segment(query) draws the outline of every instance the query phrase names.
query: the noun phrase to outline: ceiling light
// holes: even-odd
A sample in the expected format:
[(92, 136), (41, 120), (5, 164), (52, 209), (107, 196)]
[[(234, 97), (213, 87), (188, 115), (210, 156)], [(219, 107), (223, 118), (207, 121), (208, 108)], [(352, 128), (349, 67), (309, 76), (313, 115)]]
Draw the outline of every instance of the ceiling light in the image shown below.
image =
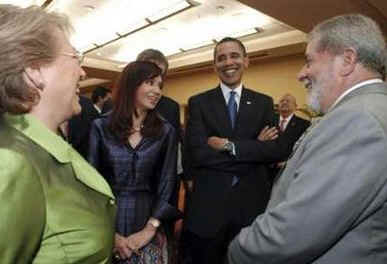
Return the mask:
[(83, 8), (84, 6), (84, 10), (85, 8), (87, 12), (91, 12), (96, 8), (94, 6), (90, 5), (84, 5)]
[(117, 32), (118, 33), (121, 35), (124, 35), (133, 32), (146, 26), (149, 25), (149, 22), (144, 19), (143, 19), (130, 23), (125, 27), (124, 27)]
[[(142, 4), (124, 1), (122, 0), (120, 8), (117, 11), (117, 6), (110, 2), (104, 5), (96, 6), (95, 12), (80, 17), (74, 22), (74, 26), (77, 30), (76, 36), (73, 37), (77, 47), (84, 47), (91, 42), (97, 45), (85, 52), (88, 53), (98, 48), (100, 48), (126, 37), (140, 30), (144, 29), (169, 17), (199, 4), (191, 0), (177, 0), (173, 1), (169, 0), (160, 0), (156, 2), (152, 0), (141, 0)], [(126, 10), (137, 10), (128, 18)], [(109, 27), (105, 26), (106, 21), (109, 21)], [(148, 9), (149, 5), (153, 5), (153, 9)]]
[(220, 35), (216, 37), (215, 36), (215, 40), (219, 42), (221, 40), (225, 37), (229, 37), (238, 38), (249, 35), (258, 33), (262, 31), (260, 28), (249, 28), (249, 29), (237, 31), (226, 35)]
[(101, 46), (106, 43), (119, 37), (117, 35), (114, 31), (105, 31), (99, 32), (98, 29), (96, 29), (93, 35), (96, 36), (94, 43), (98, 45), (99, 46)]
[(88, 50), (95, 48), (96, 48), (96, 45), (91, 43), (86, 43), (86, 44), (82, 46), (83, 45), (79, 45), (75, 44), (75, 41), (73, 40), (70, 41), (74, 44), (72, 45), (78, 48), (77, 49), (83, 53), (84, 53)]
[(42, 6), (44, 4), (45, 0), (5, 0), (0, 2), (2, 3), (0, 4), (11, 4), (17, 6), (23, 7), (24, 8), (33, 5)]
[(186, 45), (181, 48), (184, 52), (185, 51), (196, 49), (207, 46), (214, 44), (214, 42), (209, 40), (210, 41), (204, 41), (196, 43), (192, 43), (192, 44), (190, 43)]
[(157, 12), (153, 15), (148, 17), (148, 18), (151, 22), (155, 22), (163, 18), (165, 18), (173, 14), (183, 10), (186, 8), (190, 7), (192, 5), (188, 2), (186, 1), (183, 1), (176, 3), (169, 6)]
[(262, 31), (256, 30), (259, 28), (251, 28), (249, 29), (240, 31), (232, 33), (231, 36), (232, 37), (237, 38), (249, 35), (254, 34), (261, 32)]

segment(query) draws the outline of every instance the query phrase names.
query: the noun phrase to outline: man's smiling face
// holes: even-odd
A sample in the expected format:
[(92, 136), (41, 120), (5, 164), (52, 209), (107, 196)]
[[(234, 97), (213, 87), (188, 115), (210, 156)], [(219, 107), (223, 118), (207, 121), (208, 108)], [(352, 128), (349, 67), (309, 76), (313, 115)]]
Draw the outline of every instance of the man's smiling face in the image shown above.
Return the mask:
[(237, 87), (241, 82), (242, 77), (244, 69), (248, 67), (248, 58), (243, 53), (243, 51), (239, 44), (233, 41), (228, 41), (218, 45), (216, 48), (215, 59), (214, 63), (215, 69), (221, 81), (232, 89)]

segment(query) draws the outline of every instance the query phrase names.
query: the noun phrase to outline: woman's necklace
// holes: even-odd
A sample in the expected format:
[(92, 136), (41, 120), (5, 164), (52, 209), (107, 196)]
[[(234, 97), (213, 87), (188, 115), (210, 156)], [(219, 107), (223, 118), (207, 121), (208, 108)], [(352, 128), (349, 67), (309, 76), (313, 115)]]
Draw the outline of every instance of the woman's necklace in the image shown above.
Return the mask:
[[(141, 132), (141, 131), (144, 127), (143, 123), (145, 119), (146, 115), (143, 117), (137, 117), (137, 119), (134, 115), (133, 118), (131, 132), (132, 133), (136, 133)], [(138, 125), (136, 124), (134, 123), (138, 123)]]
[(136, 127), (134, 125), (131, 130), (134, 132), (132, 133), (136, 132), (140, 132), (143, 128), (144, 127), (142, 123), (141, 125)]

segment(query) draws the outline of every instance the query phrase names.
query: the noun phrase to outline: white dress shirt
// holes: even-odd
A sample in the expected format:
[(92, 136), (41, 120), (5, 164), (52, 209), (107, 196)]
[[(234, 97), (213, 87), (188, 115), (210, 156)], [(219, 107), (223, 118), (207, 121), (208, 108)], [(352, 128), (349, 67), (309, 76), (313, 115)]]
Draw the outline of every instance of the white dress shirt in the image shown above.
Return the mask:
[(101, 114), (102, 110), (95, 104), (93, 104), (94, 108), (96, 109), (99, 114)]
[(242, 90), (242, 84), (241, 84), (237, 87), (233, 89), (229, 88), (228, 86), (221, 82), (220, 85), (220, 87), (221, 89), (227, 105), (230, 97), (230, 92), (233, 91), (236, 93), (234, 98), (237, 104), (237, 109), (239, 110), (240, 101)]

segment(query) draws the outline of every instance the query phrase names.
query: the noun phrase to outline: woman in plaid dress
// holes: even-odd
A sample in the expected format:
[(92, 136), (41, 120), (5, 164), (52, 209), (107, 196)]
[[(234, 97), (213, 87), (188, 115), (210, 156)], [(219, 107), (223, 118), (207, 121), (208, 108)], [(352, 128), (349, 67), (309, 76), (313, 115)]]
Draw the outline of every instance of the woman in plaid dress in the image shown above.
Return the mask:
[(162, 227), (163, 221), (175, 218), (179, 215), (178, 210), (169, 203), (176, 181), (176, 163), (177, 147), (175, 129), (154, 110), (161, 96), (162, 81), (160, 68), (153, 63), (136, 61), (128, 64), (124, 70), (115, 91), (113, 111), (94, 121), (90, 134), (89, 161), (108, 181), (117, 199), (117, 208), (115, 247), (115, 263), (167, 263), (167, 243)]

